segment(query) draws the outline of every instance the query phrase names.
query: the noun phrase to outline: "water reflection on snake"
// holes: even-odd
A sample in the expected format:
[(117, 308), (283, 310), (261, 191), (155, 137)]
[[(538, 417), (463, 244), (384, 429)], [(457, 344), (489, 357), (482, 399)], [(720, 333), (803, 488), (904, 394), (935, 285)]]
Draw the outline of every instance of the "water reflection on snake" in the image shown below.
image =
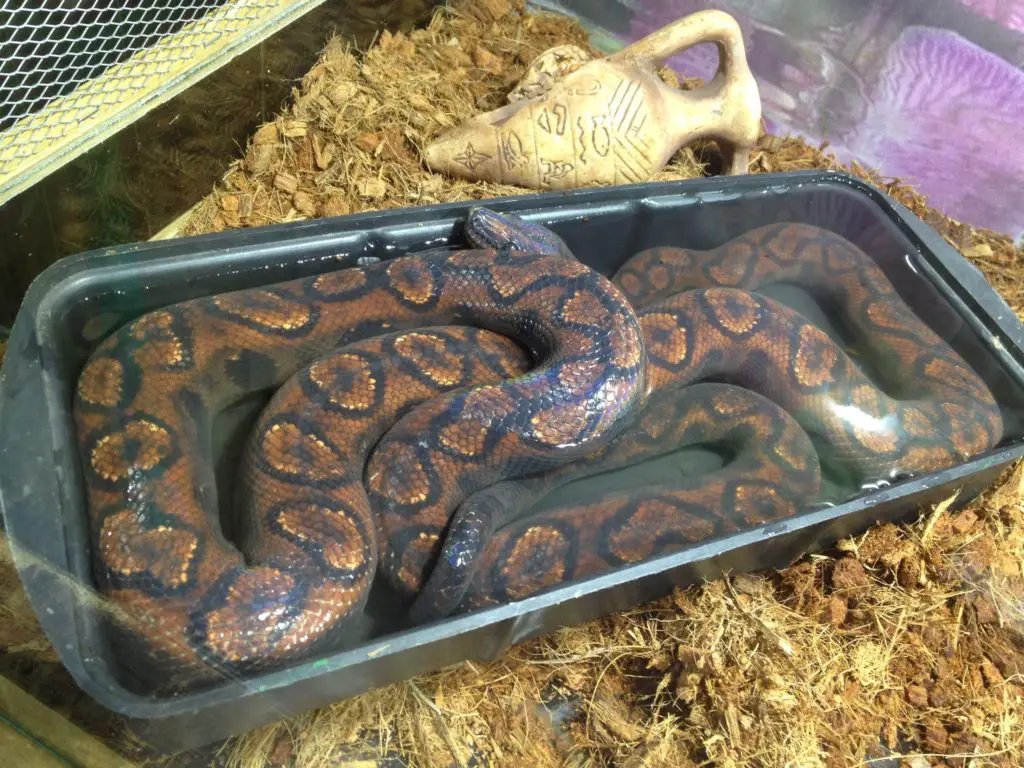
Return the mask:
[[(193, 300), (151, 312), (119, 329), (94, 352), (81, 373), (75, 405), (91, 516), (95, 573), (101, 591), (136, 617), (140, 648), (151, 661), (188, 679), (258, 672), (332, 647), (362, 609), (376, 574), (412, 603), (416, 621), (515, 598), (726, 531), (796, 514), (817, 492), (820, 476), (815, 443), (864, 478), (931, 470), (976, 455), (1001, 439), (1000, 412), (984, 383), (904, 305), (876, 265), (847, 241), (817, 228), (790, 223), (763, 227), (707, 252), (654, 248), (634, 256), (610, 281), (578, 261), (553, 232), (478, 208), (466, 223), (473, 250), (415, 255), (272, 286)], [(531, 502), (565, 481), (707, 441), (728, 445), (735, 457), (718, 473), (515, 519)], [(252, 431), (238, 483), (239, 548), (226, 541), (219, 527), (211, 432), (216, 412), (253, 392), (274, 393)], [(838, 305), (852, 335), (885, 358), (886, 395), (824, 333), (788, 307), (752, 291), (774, 281), (794, 281)]]

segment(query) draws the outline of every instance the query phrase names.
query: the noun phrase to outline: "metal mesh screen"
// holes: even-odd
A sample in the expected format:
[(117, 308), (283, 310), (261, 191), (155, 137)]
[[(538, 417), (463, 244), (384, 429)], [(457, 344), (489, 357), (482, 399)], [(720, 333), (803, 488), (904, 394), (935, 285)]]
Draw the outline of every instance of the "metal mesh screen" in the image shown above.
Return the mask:
[(107, 136), (312, 7), (323, 0), (0, 0), (0, 202)]

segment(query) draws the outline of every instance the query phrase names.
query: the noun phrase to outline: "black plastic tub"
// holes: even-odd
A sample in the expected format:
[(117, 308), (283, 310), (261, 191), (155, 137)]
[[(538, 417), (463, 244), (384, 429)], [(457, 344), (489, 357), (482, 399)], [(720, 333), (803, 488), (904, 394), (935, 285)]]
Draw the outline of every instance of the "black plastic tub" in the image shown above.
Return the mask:
[[(733, 571), (778, 567), (879, 521), (900, 519), (959, 491), (958, 504), (968, 500), (1024, 453), (1024, 328), (982, 275), (930, 228), (880, 192), (844, 174), (809, 172), (628, 186), (490, 200), (485, 204), (552, 227), (584, 262), (609, 275), (637, 250), (658, 244), (708, 249), (755, 227), (784, 220), (816, 224), (846, 236), (877, 260), (914, 312), (951, 343), (987, 382), (1002, 406), (1006, 426), (1004, 442), (984, 456), (942, 472), (850, 494), (826, 487), (840, 502), (817, 504), (801, 516), (725, 537), (507, 605), (416, 628), (405, 627), (386, 594), (374, 596), (362, 637), (334, 654), (278, 672), (161, 700), (150, 696), (127, 678), (101, 625), (89, 564), (87, 521), (70, 409), (75, 379), (90, 350), (114, 327), (159, 306), (195, 297), (282, 281), (349, 266), (366, 257), (388, 258), (447, 245), (464, 245), (461, 228), (470, 202), (373, 213), (95, 251), (59, 261), (34, 281), (17, 317), (0, 379), (0, 502), (21, 577), (43, 627), (78, 684), (99, 703), (125, 716), (139, 736), (158, 750), (186, 749), (462, 660), (488, 660), (523, 639), (652, 600), (678, 586)], [(772, 294), (828, 326), (821, 312), (799, 291)], [(236, 428), (255, 414), (236, 414)]]

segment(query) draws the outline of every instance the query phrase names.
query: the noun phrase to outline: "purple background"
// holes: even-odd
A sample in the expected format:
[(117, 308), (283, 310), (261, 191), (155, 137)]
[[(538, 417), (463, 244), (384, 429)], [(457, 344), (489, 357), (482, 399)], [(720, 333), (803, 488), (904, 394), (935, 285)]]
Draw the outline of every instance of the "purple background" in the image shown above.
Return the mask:
[[(1024, 0), (552, 0), (536, 4), (577, 15), (595, 36), (595, 44), (614, 47), (631, 42), (680, 17), (705, 8), (717, 8), (732, 14), (743, 28), (748, 57), (760, 87), (766, 127), (771, 133), (800, 135), (815, 144), (825, 139), (841, 162), (853, 160), (914, 184), (932, 205), (965, 222), (1022, 237), (1024, 227)], [(718, 57), (712, 46), (701, 44), (667, 62), (681, 74), (706, 77), (713, 73)]]

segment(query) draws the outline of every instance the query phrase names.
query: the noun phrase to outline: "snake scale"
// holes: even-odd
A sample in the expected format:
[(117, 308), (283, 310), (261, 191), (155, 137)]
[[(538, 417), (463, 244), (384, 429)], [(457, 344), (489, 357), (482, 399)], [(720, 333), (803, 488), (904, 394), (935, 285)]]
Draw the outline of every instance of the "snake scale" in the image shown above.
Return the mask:
[[(90, 516), (94, 571), (99, 591), (136, 618), (133, 631), (145, 656), (177, 677), (247, 675), (332, 648), (364, 607), (374, 577), (385, 579), (421, 621), (513, 599), (724, 532), (794, 515), (818, 494), (821, 461), (837, 461), (864, 480), (934, 470), (982, 453), (1002, 438), (1001, 412), (986, 386), (958, 355), (911, 312), (873, 261), (844, 238), (810, 225), (784, 223), (762, 227), (706, 252), (657, 247), (637, 254), (609, 279), (581, 263), (551, 231), (478, 207), (466, 222), (469, 250), (433, 251), (273, 285), (191, 300), (150, 312), (116, 330), (95, 349), (80, 374), (74, 405)], [(523, 517), (523, 511), (554, 487), (686, 446), (724, 444), (734, 456), (721, 470)], [(220, 527), (211, 433), (217, 412), (253, 393), (271, 393), (248, 439), (233, 502), (242, 524), (236, 542), (228, 541)], [(757, 290), (775, 282), (794, 282), (835, 305), (851, 335), (881, 356), (886, 380), (878, 386), (819, 327)]]

